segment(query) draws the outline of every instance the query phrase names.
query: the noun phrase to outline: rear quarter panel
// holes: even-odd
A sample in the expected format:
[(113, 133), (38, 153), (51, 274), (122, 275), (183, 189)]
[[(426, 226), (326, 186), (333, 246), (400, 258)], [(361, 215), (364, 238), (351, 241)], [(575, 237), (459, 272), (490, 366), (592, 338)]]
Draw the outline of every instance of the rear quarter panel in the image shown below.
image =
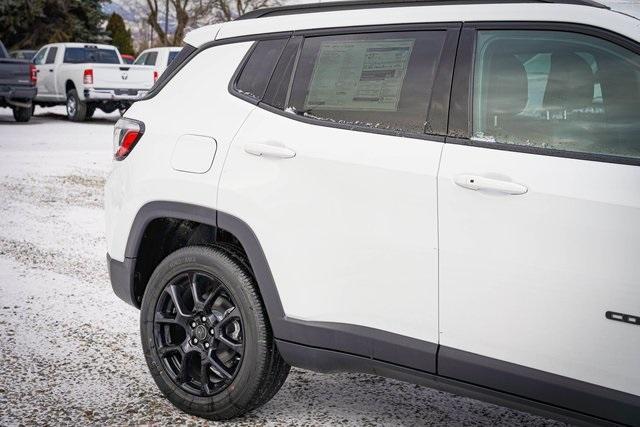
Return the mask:
[[(213, 47), (202, 51), (182, 68), (155, 97), (135, 103), (124, 116), (145, 122), (146, 132), (131, 154), (123, 161), (114, 163), (105, 188), (108, 252), (112, 258), (121, 261), (125, 258), (125, 248), (132, 223), (140, 207), (152, 201), (177, 201), (215, 209), (217, 205), (217, 187), (223, 165), (230, 143), (246, 118), (255, 106), (230, 94), (228, 90), (228, 85), (238, 65), (253, 42), (246, 42)], [(171, 161), (176, 142), (180, 136), (189, 134), (214, 138), (216, 142), (216, 154), (211, 168), (203, 174), (177, 171), (172, 168)]]

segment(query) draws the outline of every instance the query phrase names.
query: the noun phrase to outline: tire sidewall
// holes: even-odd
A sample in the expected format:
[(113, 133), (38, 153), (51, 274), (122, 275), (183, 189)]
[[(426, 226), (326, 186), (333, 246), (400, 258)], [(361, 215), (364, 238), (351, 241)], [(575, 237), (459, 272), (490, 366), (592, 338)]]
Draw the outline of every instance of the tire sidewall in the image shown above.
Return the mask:
[(32, 115), (32, 107), (12, 107), (14, 119), (18, 122), (27, 122), (31, 119)]
[[(253, 303), (247, 292), (243, 292), (245, 283), (238, 279), (237, 271), (225, 259), (224, 255), (201, 247), (194, 247), (179, 250), (170, 255), (156, 268), (149, 281), (143, 300), (141, 311), (141, 338), (146, 361), (156, 384), (174, 405), (189, 412), (206, 417), (210, 412), (223, 410), (228, 407), (243, 406), (248, 404), (257, 387), (257, 383), (253, 377), (254, 370), (259, 360), (265, 360), (261, 352), (265, 352), (265, 344), (260, 345), (260, 332), (258, 328), (259, 321), (251, 308)], [(224, 283), (241, 314), (245, 347), (242, 361), (236, 376), (226, 389), (211, 397), (201, 397), (192, 395), (181, 389), (167, 374), (158, 355), (154, 335), (154, 326), (153, 321), (156, 304), (166, 285), (171, 279), (184, 272), (193, 269), (204, 271)]]
[[(85, 121), (87, 107), (86, 103), (81, 101), (76, 90), (72, 88), (67, 94), (67, 102), (65, 106), (69, 120), (77, 122)], [(70, 98), (74, 98), (76, 105), (76, 110), (72, 115), (69, 111), (68, 102)]]
[(90, 104), (87, 104), (86, 110), (86, 114), (85, 118), (88, 119), (92, 118), (95, 113), (97, 107), (94, 103), (94, 105)]

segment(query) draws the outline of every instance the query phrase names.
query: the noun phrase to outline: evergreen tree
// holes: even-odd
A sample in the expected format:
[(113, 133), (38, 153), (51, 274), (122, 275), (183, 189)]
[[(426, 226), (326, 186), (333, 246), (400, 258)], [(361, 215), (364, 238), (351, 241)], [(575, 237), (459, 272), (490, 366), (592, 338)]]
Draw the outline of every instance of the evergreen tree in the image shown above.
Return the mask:
[(102, 5), (110, 0), (0, 0), (0, 37), (8, 48), (37, 48), (45, 44), (55, 42), (97, 42), (104, 41), (106, 35), (102, 29), (102, 25), (106, 17), (102, 10)]
[(133, 45), (130, 31), (126, 27), (123, 19), (118, 13), (112, 13), (109, 19), (106, 29), (110, 35), (112, 40), (111, 43), (117, 47), (121, 54), (128, 54), (133, 55), (134, 53)]

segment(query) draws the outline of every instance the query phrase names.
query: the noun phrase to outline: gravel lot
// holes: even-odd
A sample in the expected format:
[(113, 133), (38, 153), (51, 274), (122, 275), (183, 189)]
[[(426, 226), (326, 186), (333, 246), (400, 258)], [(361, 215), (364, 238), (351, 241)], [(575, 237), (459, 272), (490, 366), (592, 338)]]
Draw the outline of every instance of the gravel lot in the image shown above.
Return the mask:
[[(103, 234), (102, 189), (110, 164), (112, 126), (118, 116), (98, 113), (93, 121), (82, 124), (67, 122), (61, 108), (39, 109), (29, 124), (15, 124), (8, 109), (0, 109), (0, 336), (0, 425), (174, 424), (205, 425), (206, 421), (186, 415), (175, 409), (160, 395), (147, 371), (139, 343), (138, 312), (115, 297), (108, 282)], [(536, 426), (561, 424), (523, 413), (423, 387), (367, 375), (345, 374), (325, 375), (294, 369), (280, 392), (270, 403), (230, 425), (519, 425)]]

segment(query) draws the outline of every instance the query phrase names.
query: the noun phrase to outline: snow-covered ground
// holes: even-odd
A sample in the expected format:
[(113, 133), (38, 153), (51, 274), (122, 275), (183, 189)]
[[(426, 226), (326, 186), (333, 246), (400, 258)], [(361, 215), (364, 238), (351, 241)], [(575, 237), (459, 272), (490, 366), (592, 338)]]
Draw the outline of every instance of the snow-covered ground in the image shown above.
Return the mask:
[[(102, 202), (104, 181), (111, 161), (111, 132), (118, 115), (97, 113), (94, 120), (83, 124), (67, 122), (63, 108), (38, 109), (33, 120), (26, 124), (15, 124), (8, 108), (0, 111), (0, 425), (69, 424), (150, 424), (169, 425), (176, 424), (205, 425), (206, 421), (188, 416), (173, 408), (160, 394), (148, 373), (140, 347), (137, 310), (118, 300), (111, 290), (106, 271)], [(553, 421), (427, 388), (372, 376), (356, 374), (325, 375), (294, 369), (280, 393), (268, 404), (234, 423), (238, 425), (417, 425), (554, 425)]]

